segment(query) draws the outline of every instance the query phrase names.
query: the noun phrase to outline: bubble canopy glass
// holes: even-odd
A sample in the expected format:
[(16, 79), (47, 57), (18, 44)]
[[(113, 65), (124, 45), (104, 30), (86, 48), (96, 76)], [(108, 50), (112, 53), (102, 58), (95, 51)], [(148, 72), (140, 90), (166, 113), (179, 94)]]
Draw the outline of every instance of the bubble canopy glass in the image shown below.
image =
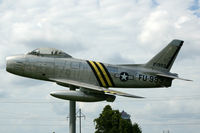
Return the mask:
[(37, 49), (36, 49), (26, 54), (30, 55), (45, 56), (51, 56), (62, 57), (66, 57), (70, 58), (73, 57), (64, 52), (60, 50), (53, 48), (39, 48)]

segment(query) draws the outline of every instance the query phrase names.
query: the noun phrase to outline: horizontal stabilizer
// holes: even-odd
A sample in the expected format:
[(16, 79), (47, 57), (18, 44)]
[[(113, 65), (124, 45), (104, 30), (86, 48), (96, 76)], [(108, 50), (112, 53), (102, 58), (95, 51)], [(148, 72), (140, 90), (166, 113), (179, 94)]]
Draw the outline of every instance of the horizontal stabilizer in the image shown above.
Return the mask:
[(76, 81), (64, 79), (50, 79), (50, 80), (55, 82), (58, 83), (66, 84), (70, 86), (70, 85), (75, 86), (79, 88), (82, 88), (92, 90), (97, 92), (101, 92), (110, 94), (122, 96), (126, 97), (137, 98), (145, 98), (143, 97), (137, 96), (130, 94), (118, 91), (113, 90), (98, 86), (86, 83)]
[(170, 75), (164, 74), (157, 74), (155, 75), (163, 77), (168, 78), (176, 79), (188, 81), (194, 81), (189, 79), (180, 78), (177, 76)]

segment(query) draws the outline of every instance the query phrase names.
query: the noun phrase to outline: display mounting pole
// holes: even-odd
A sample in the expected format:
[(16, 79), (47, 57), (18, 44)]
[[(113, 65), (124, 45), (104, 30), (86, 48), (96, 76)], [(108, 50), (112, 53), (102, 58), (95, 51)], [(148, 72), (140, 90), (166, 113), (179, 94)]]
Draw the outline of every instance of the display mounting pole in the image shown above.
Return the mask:
[(80, 133), (81, 133), (81, 109), (79, 109), (79, 127)]
[[(71, 101), (70, 99), (69, 104), (69, 115), (70, 113), (69, 118), (69, 133), (76, 133), (76, 102), (75, 101)], [(70, 86), (70, 91), (74, 91), (76, 88), (72, 86)]]

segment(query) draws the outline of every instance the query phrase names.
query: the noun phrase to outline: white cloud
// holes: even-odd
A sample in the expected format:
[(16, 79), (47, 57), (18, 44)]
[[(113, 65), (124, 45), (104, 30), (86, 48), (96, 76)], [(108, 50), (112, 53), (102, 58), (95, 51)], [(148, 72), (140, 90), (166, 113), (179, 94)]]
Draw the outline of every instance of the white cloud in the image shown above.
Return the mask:
[[(138, 122), (145, 123), (149, 123), (153, 122), (162, 123), (163, 114), (179, 114), (183, 113), (188, 114), (176, 118), (179, 123), (183, 118), (188, 121), (196, 119), (195, 115), (190, 113), (199, 113), (199, 99), (190, 101), (184, 100), (177, 101), (172, 97), (181, 96), (194, 96), (194, 94), (199, 94), (199, 80), (198, 75), (200, 72), (198, 66), (200, 57), (199, 53), (200, 49), (200, 19), (198, 16), (199, 9), (193, 10), (189, 9), (194, 4), (193, 0), (179, 0), (171, 1), (156, 0), (158, 1), (144, 0), (135, 1), (129, 0), (96, 0), (86, 0), (82, 1), (78, 0), (63, 0), (59, 1), (53, 0), (48, 1), (32, 0), (20, 0), (16, 1), (10, 0), (0, 1), (0, 80), (1, 78), (0, 96), (3, 98), (25, 99), (42, 99), (50, 100), (49, 92), (56, 89), (61, 89), (61, 87), (45, 82), (22, 78), (5, 72), (5, 56), (21, 53), (25, 53), (37, 47), (55, 47), (63, 50), (75, 57), (96, 60), (109, 63), (144, 63), (157, 53), (161, 49), (174, 38), (183, 39), (185, 42), (177, 59), (172, 69), (173, 72), (176, 72), (186, 78), (192, 79), (195, 81), (190, 83), (176, 80), (173, 83), (173, 87), (166, 89), (136, 90), (124, 90), (131, 93), (138, 93), (147, 97), (171, 97), (169, 101), (153, 102), (146, 101), (141, 102), (134, 99), (130, 99), (117, 97), (116, 102), (110, 103), (114, 109), (125, 110), (133, 116), (132, 120)], [(63, 117), (67, 115), (68, 111), (68, 101), (67, 103), (31, 105), (4, 104), (1, 108), (7, 110), (14, 110), (18, 114), (22, 112), (30, 112), (38, 115), (38, 117), (47, 116)], [(96, 118), (106, 104), (106, 102), (98, 103), (78, 103), (76, 107), (81, 107), (84, 112), (87, 116), (84, 130), (90, 133), (94, 132), (93, 119)], [(27, 128), (11, 127), (10, 129), (2, 126), (1, 130), (8, 132), (31, 132), (36, 126), (30, 126)], [(172, 126), (169, 130), (180, 132), (196, 132), (200, 129), (197, 127), (191, 128), (190, 126), (186, 127), (182, 131), (182, 126)], [(152, 128), (147, 125), (141, 125), (145, 132), (162, 132), (164, 126), (155, 124)], [(36, 131), (42, 133), (47, 130), (51, 133), (52, 127), (46, 127)], [(68, 128), (60, 127), (54, 127), (55, 131), (64, 132)], [(14, 120), (10, 123), (9, 119), (7, 124), (16, 122)], [(25, 123), (22, 119), (20, 122)]]
[(147, 43), (151, 42), (157, 38), (165, 38), (162, 36), (164, 35), (159, 33), (166, 33), (166, 32), (170, 26), (170, 21), (168, 21), (170, 18), (168, 12), (165, 10), (159, 10), (154, 12), (153, 12), (150, 14), (148, 18), (143, 20), (145, 22), (140, 25), (143, 25), (143, 29), (141, 34), (139, 36), (140, 41), (143, 43)]
[(175, 27), (179, 29), (183, 27), (181, 26), (186, 22), (190, 20), (187, 16), (183, 16), (179, 18), (177, 22), (175, 22)]

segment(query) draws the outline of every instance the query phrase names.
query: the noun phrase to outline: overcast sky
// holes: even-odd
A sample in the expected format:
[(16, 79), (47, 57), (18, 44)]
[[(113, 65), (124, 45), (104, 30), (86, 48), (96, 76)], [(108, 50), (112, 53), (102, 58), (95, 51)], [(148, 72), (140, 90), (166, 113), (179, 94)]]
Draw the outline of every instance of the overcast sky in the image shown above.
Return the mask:
[(77, 109), (81, 108), (86, 117), (82, 122), (82, 131), (86, 133), (94, 133), (94, 125), (93, 121), (100, 113), (105, 105), (110, 104), (115, 109), (124, 110), (131, 115), (132, 122), (137, 122), (141, 127), (144, 133), (162, 133), (163, 130), (169, 130), (173, 133), (199, 133), (200, 127), (200, 82), (199, 78), (200, 70), (200, 0), (115, 0), (14, 0), (0, 0), (0, 101), (0, 132), (9, 133), (50, 133), (54, 131), (57, 133), (64, 133), (68, 132), (68, 122), (66, 118), (69, 112), (68, 101), (59, 100), (48, 95), (52, 90), (67, 89), (52, 83), (25, 78), (10, 74), (5, 71), (5, 57), (11, 55), (26, 53), (40, 47), (53, 47), (64, 51), (76, 58), (87, 59), (116, 64), (125, 63), (145, 63), (164, 47), (173, 39), (181, 39), (185, 41), (176, 61), (171, 71), (178, 73), (182, 77), (194, 80), (193, 82), (188, 82), (177, 80), (173, 80), (173, 86), (169, 88), (159, 89), (118, 89), (122, 91), (148, 98), (141, 100), (119, 97), (117, 97), (114, 103), (101, 102), (95, 103), (77, 103)]

